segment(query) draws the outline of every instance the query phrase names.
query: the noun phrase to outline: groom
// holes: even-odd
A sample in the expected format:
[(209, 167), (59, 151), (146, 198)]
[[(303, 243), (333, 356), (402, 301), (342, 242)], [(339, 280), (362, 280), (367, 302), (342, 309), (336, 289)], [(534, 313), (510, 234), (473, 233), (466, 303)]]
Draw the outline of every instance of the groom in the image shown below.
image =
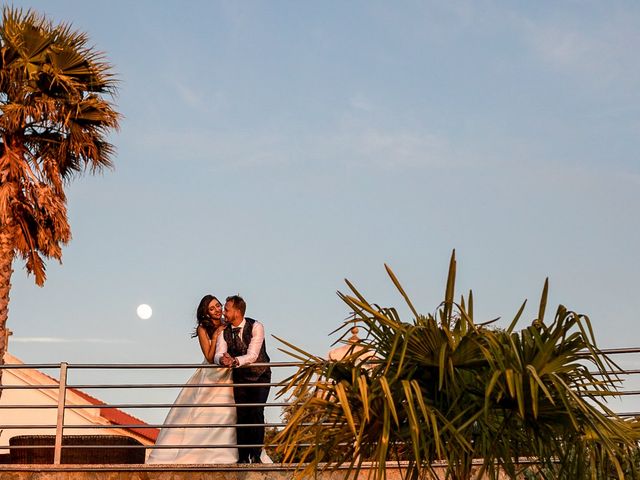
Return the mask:
[[(271, 370), (269, 366), (253, 366), (254, 363), (267, 363), (271, 360), (266, 352), (263, 325), (258, 321), (244, 317), (247, 303), (238, 295), (227, 297), (224, 309), (224, 315), (227, 325), (222, 334), (218, 337), (214, 362), (227, 367), (233, 367), (234, 396), (237, 407), (237, 440), (239, 455), (238, 463), (261, 463), (260, 457), (265, 434), (264, 406), (245, 407), (241, 404), (253, 404), (266, 403), (271, 386), (250, 385), (271, 383)], [(259, 424), (260, 426), (245, 427), (244, 424)]]

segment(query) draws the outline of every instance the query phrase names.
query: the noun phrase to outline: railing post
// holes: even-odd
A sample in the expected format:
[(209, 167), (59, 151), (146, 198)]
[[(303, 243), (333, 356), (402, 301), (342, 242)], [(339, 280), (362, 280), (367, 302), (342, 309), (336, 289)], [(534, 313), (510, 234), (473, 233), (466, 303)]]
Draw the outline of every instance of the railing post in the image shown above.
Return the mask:
[(60, 375), (57, 414), (57, 418), (54, 451), (54, 464), (58, 465), (61, 463), (62, 441), (63, 435), (64, 419), (66, 398), (67, 376), (67, 368), (68, 364), (65, 362), (60, 363)]

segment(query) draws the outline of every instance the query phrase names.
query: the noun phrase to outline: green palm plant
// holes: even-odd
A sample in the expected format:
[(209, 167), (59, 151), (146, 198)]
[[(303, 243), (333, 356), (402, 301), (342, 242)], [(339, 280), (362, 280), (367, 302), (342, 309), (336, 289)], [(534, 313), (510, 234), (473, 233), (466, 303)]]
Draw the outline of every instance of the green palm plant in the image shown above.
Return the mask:
[(116, 82), (110, 65), (104, 61), (101, 53), (88, 46), (88, 37), (65, 23), (55, 25), (45, 17), (30, 10), (26, 11), (5, 6), (2, 11), (2, 23), (0, 27), (0, 335), (0, 363), (4, 353), (13, 260), (17, 255), (25, 260), (26, 270), (34, 275), (36, 283), (41, 286), (45, 280), (45, 258), (61, 259), (61, 247), (72, 238), (66, 208), (65, 183), (88, 168), (92, 173), (110, 165), (114, 147), (106, 140), (109, 132), (117, 128), (119, 116), (109, 99), (115, 92)]
[[(552, 322), (544, 323), (548, 286), (546, 281), (536, 319), (520, 331), (515, 331), (524, 310), (524, 303), (506, 331), (474, 322), (472, 293), (454, 302), (456, 268), (455, 251), (451, 259), (445, 298), (435, 314), (419, 315), (391, 269), (386, 269), (414, 316), (412, 323), (402, 322), (394, 308), (381, 308), (366, 300), (350, 282), (351, 295), (339, 294), (364, 327), (366, 335), (342, 361), (329, 361), (309, 354), (287, 342), (288, 353), (304, 363), (278, 394), (290, 398), (287, 425), (274, 440), (285, 462), (298, 462), (299, 479), (322, 469), (346, 468), (346, 478), (356, 477), (365, 462), (373, 464), (373, 479), (385, 479), (387, 460), (403, 460), (404, 478), (437, 478), (433, 463), (443, 462), (447, 477), (456, 480), (485, 477), (495, 479), (502, 473), (514, 479), (533, 472), (539, 478), (624, 478), (629, 468), (628, 454), (637, 450), (634, 426), (617, 417), (606, 405), (606, 398), (616, 393), (618, 367), (597, 348), (588, 318), (559, 306)], [(352, 323), (351, 319), (340, 328), (348, 329)], [(365, 361), (373, 354), (378, 362)]]

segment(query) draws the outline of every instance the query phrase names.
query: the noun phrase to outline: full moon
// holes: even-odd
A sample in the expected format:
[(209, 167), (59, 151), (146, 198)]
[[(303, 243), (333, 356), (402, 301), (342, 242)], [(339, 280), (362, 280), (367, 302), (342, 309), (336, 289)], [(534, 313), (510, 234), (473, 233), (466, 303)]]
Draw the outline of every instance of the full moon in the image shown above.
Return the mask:
[(137, 308), (136, 312), (139, 318), (145, 320), (151, 318), (153, 312), (151, 307), (149, 305), (145, 304), (140, 304)]

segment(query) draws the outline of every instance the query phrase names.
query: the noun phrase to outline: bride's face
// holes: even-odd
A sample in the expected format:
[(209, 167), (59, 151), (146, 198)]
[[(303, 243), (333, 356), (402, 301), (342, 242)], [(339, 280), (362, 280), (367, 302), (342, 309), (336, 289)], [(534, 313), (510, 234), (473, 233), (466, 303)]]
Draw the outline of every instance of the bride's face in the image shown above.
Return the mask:
[(222, 314), (222, 305), (218, 300), (214, 299), (208, 304), (208, 312), (209, 316), (214, 323), (218, 325), (221, 320)]

